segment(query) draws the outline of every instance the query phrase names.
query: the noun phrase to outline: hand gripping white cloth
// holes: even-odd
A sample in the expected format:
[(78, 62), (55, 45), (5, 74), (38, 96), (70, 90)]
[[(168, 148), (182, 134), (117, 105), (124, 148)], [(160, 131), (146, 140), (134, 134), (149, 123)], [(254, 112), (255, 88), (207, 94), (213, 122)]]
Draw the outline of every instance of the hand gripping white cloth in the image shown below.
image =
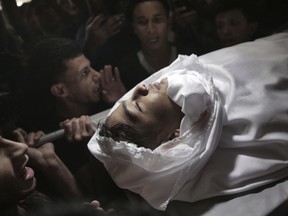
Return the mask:
[[(223, 116), (221, 103), (217, 92), (214, 86), (211, 74), (207, 70), (198, 60), (194, 54), (190, 56), (180, 56), (169, 66), (163, 69), (145, 80), (144, 83), (150, 83), (159, 81), (164, 78), (168, 78), (168, 84), (167, 93), (170, 98), (181, 107), (182, 111), (185, 115), (181, 121), (180, 130), (180, 137), (176, 138), (171, 141), (162, 144), (153, 151), (142, 147), (138, 147), (134, 144), (121, 141), (119, 142), (100, 136), (98, 130), (89, 142), (88, 146), (93, 155), (98, 159), (103, 162), (106, 168), (119, 187), (124, 188), (139, 194), (156, 209), (165, 210), (168, 203), (179, 191), (187, 181), (196, 178), (209, 159), (216, 147), (221, 133)], [(131, 89), (123, 98), (122, 97), (112, 109), (111, 112), (120, 104), (120, 102), (129, 98), (135, 89)], [(204, 112), (208, 113), (207, 117), (201, 120), (200, 117)]]

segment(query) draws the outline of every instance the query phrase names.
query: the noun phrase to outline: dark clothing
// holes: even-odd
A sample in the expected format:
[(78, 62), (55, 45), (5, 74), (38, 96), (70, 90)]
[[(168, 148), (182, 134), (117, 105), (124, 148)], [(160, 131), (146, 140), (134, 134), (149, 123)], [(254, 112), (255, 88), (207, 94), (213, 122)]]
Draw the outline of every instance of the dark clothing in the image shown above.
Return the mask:
[(151, 75), (146, 70), (141, 64), (138, 58), (137, 53), (133, 52), (126, 56), (121, 60), (117, 66), (119, 69), (122, 81), (124, 84), (127, 90), (129, 90), (133, 88), (136, 85)]

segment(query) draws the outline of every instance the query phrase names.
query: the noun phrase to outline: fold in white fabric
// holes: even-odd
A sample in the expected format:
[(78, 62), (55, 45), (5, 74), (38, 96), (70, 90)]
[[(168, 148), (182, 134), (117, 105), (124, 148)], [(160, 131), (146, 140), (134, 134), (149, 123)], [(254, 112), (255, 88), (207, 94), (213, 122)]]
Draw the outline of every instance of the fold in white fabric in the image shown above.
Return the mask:
[[(190, 56), (179, 56), (175, 62), (154, 76), (145, 80), (145, 83), (159, 82), (162, 79), (167, 78), (168, 82), (167, 95), (176, 103), (181, 107), (182, 111), (185, 115), (181, 121), (180, 130), (180, 137), (176, 138), (171, 141), (162, 144), (153, 151), (142, 147), (138, 147), (132, 143), (122, 142), (115, 142), (114, 140), (100, 137), (98, 129), (87, 146), (96, 158), (103, 162), (109, 173), (116, 183), (122, 188), (128, 189), (139, 194), (156, 209), (164, 210), (169, 202), (186, 182), (198, 175), (198, 173), (206, 163), (216, 147), (221, 133), (223, 116), (221, 103), (217, 92), (213, 84), (211, 75), (199, 61), (195, 55)], [(132, 89), (128, 94), (123, 97), (115, 106), (111, 112), (119, 105), (121, 101), (128, 99), (133, 91)], [(202, 114), (207, 112), (207, 118), (200, 119)]]
[(174, 198), (178, 200), (182, 200), (191, 202), (215, 196), (244, 192), (264, 185), (288, 176), (288, 32), (284, 32), (250, 42), (216, 51), (199, 57), (199, 61), (203, 63), (213, 75), (213, 79), (222, 101), (226, 113), (227, 119), (223, 125), (222, 134), (217, 148), (195, 182), (189, 181)]
[[(288, 176), (288, 33), (284, 32), (250, 42), (219, 50), (199, 57), (193, 56), (180, 56), (169, 66), (152, 75), (142, 82), (151, 83), (164, 77), (177, 76), (169, 81), (168, 93), (171, 98), (182, 107), (185, 116), (182, 120), (180, 129), (181, 133), (179, 138), (163, 144), (153, 151), (138, 147), (132, 143), (118, 142), (100, 137), (97, 130), (87, 145), (92, 154), (103, 163), (113, 179), (120, 187), (128, 189), (139, 194), (156, 209), (164, 210), (171, 200), (176, 200), (192, 202), (211, 197), (227, 194), (233, 194), (249, 190)], [(205, 109), (209, 109), (210, 117), (204, 129), (198, 130), (191, 126), (198, 118)], [(112, 108), (111, 113), (118, 106), (120, 102), (130, 97), (133, 92), (133, 88)], [(197, 106), (188, 103), (191, 101), (201, 101)], [(189, 80), (193, 80), (190, 86), (197, 86), (197, 90), (189, 87)], [(188, 78), (183, 80), (182, 75)], [(186, 97), (185, 103), (181, 100)], [(214, 82), (217, 90), (213, 87)], [(166, 147), (170, 147), (168, 152)], [(222, 113), (222, 104), (224, 109)]]

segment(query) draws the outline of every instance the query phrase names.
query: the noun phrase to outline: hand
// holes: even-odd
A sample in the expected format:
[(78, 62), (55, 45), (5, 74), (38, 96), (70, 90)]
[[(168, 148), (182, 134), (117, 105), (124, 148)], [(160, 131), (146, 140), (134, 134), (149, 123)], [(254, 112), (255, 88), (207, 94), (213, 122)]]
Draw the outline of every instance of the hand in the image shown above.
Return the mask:
[(106, 65), (103, 70), (100, 70), (101, 76), (102, 95), (102, 99), (107, 103), (109, 104), (113, 104), (119, 99), (126, 93), (126, 90), (124, 85), (121, 80), (120, 75), (118, 68), (115, 68), (114, 71), (114, 75), (112, 69), (113, 68), (109, 65)]
[(197, 12), (195, 10), (191, 10), (187, 11), (187, 9), (184, 5), (183, 7), (176, 8), (174, 16), (175, 18), (175, 25), (181, 27), (179, 28), (183, 28), (187, 26), (190, 26), (195, 23), (195, 21), (197, 17)]
[(99, 201), (95, 200), (94, 200), (90, 202), (84, 202), (83, 204), (93, 208), (94, 209), (101, 211), (104, 211), (102, 207), (100, 207), (100, 205)]
[(98, 47), (105, 43), (108, 39), (119, 32), (123, 22), (123, 16), (119, 15), (115, 15), (110, 17), (107, 19), (104, 17), (105, 16), (101, 14), (95, 17), (91, 17), (88, 21), (86, 25), (84, 44), (84, 49), (91, 53), (93, 53), (97, 48)]
[(90, 117), (88, 116), (84, 116), (84, 115), (79, 118), (68, 119), (60, 123), (60, 127), (64, 129), (65, 131), (65, 135), (68, 142), (73, 142), (80, 141), (84, 139), (89, 138), (93, 135), (96, 130), (95, 126), (94, 126)]
[(51, 143), (46, 143), (37, 148), (33, 146), (38, 143), (39, 139), (45, 134), (41, 131), (34, 132), (28, 133), (22, 129), (18, 128), (12, 132), (18, 142), (21, 142), (26, 144), (30, 147), (29, 148), (27, 153), (29, 157), (29, 164), (36, 167), (41, 168), (46, 167), (48, 162), (46, 161), (52, 159), (56, 157), (56, 154), (54, 150), (54, 145)]
[(115, 210), (113, 209), (109, 209), (106, 211), (102, 208), (99, 202), (100, 201), (94, 200), (90, 202), (84, 202), (84, 205), (86, 205), (96, 210), (97, 211), (104, 212), (102, 213), (107, 213), (107, 216), (111, 214), (114, 215), (113, 213), (115, 213)]

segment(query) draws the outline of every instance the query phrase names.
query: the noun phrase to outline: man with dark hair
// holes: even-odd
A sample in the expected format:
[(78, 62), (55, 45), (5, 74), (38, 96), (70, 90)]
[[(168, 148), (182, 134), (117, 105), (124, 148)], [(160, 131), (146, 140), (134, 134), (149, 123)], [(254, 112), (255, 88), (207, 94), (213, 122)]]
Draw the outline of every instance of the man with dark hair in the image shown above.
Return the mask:
[(228, 0), (222, 1), (216, 1), (214, 5), (214, 19), (217, 33), (221, 48), (222, 47), (226, 47), (253, 40), (256, 36), (258, 26), (257, 13), (257, 9), (254, 4), (250, 1)]
[(117, 65), (121, 72), (121, 76), (126, 88), (130, 89), (153, 73), (167, 66), (174, 61), (177, 57), (178, 52), (175, 46), (170, 42), (169, 38), (172, 21), (170, 15), (169, 5), (167, 0), (131, 0), (128, 2), (126, 15), (127, 19), (139, 41), (141, 46), (137, 51), (133, 51), (125, 55), (119, 60)]
[[(114, 104), (126, 91), (120, 79), (119, 71), (116, 67), (113, 71), (111, 66), (107, 65), (99, 72), (92, 68), (89, 61), (83, 54), (80, 48), (74, 41), (64, 38), (52, 37), (41, 40), (34, 45), (29, 53), (27, 61), (27, 77), (26, 90), (22, 100), (24, 104), (21, 115), (21, 121), (19, 126), (23, 128), (27, 131), (35, 131), (40, 130), (49, 133), (59, 129), (59, 123), (65, 120), (79, 117), (85, 115), (91, 115), (108, 108)], [(86, 163), (89, 157), (89, 152), (82, 143), (76, 143), (70, 146), (69, 150), (67, 150), (67, 141), (62, 139), (54, 143), (56, 152), (73, 173)], [(77, 156), (77, 160), (71, 159)], [(85, 125), (80, 126), (85, 127)]]
[[(49, 132), (58, 128), (59, 122), (83, 115), (91, 115), (110, 107), (118, 99), (126, 92), (119, 76), (119, 72), (116, 67), (113, 71), (111, 66), (107, 65), (99, 72), (91, 68), (89, 60), (83, 54), (79, 46), (74, 41), (63, 38), (48, 38), (36, 43), (31, 50), (28, 57), (27, 72), (27, 94), (25, 97), (29, 97), (29, 109), (33, 110), (34, 114), (39, 113), (42, 120), (36, 117), (36, 123), (41, 129)], [(47, 118), (47, 121), (42, 119)]]

